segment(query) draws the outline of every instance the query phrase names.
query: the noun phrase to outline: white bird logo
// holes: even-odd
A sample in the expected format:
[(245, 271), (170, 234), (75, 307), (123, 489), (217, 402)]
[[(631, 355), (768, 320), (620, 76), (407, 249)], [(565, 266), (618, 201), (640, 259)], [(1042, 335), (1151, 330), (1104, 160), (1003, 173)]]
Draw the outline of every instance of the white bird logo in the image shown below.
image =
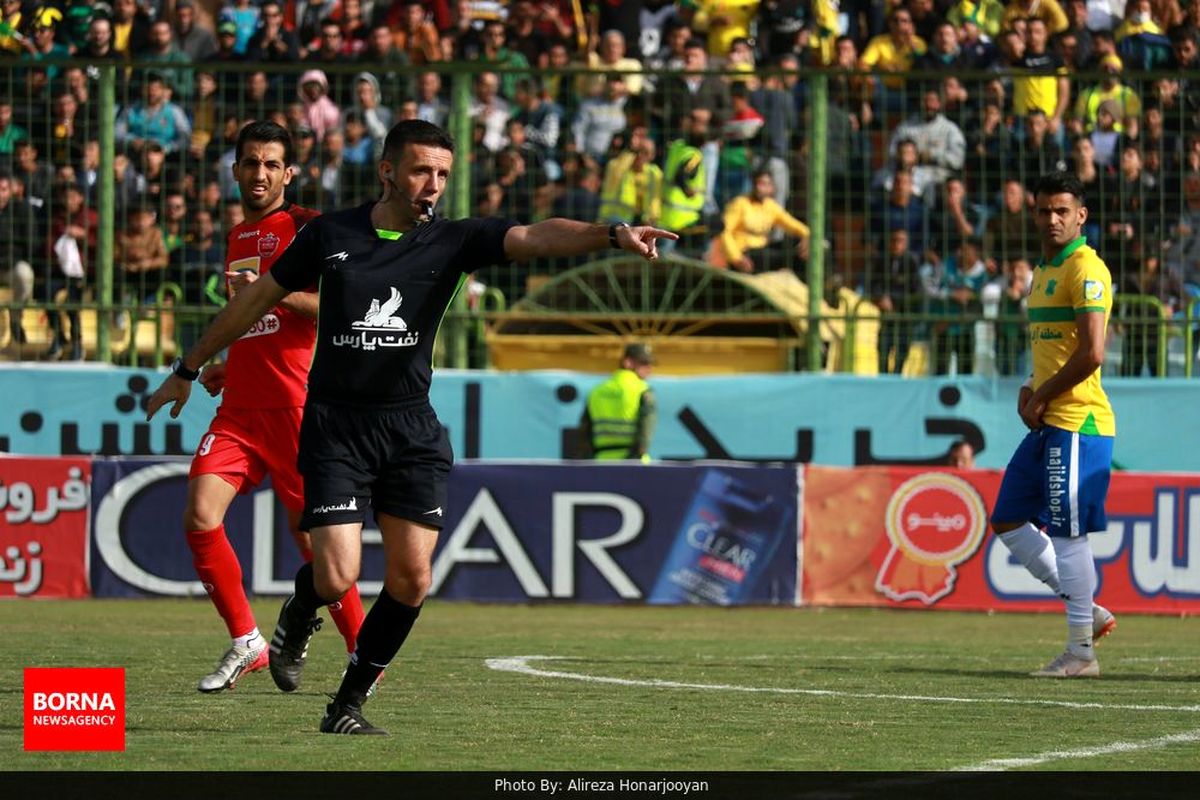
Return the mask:
[(397, 318), (392, 322), (392, 317), (402, 303), (402, 296), (396, 288), (392, 286), (390, 299), (381, 304), (378, 299), (373, 299), (363, 321), (365, 325), (373, 327), (394, 327), (400, 330), (407, 330), (407, 326), (402, 319)]

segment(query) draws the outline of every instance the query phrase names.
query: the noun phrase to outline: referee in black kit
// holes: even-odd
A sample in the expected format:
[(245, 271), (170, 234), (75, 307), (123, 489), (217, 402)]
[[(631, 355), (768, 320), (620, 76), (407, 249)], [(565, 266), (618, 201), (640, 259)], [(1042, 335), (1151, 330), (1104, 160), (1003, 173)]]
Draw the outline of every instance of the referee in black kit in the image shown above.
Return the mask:
[(533, 258), (573, 256), (613, 246), (655, 260), (658, 238), (676, 239), (676, 234), (648, 226), (609, 226), (556, 218), (525, 226), (500, 218), (448, 220), (433, 216), (451, 170), (454, 143), (443, 130), (425, 121), (411, 120), (399, 123), (388, 133), (378, 171), (383, 193), (379, 201), (317, 217), (298, 233), (294, 242), (263, 277), (237, 293), (149, 400), (147, 420), (169, 402), (173, 418), (179, 414), (204, 363), (244, 333), (287, 294), (319, 284), (319, 328), (300, 437), (298, 464), (305, 483), (305, 509), (300, 527), (311, 532), (315, 559), (297, 572), (294, 593), (283, 605), (270, 647), (270, 672), (278, 687), (287, 693), (298, 688), (310, 638), (319, 625), (318, 608), (338, 601), (360, 575), (361, 530), (367, 506), (374, 506), (387, 561), (384, 589), (366, 616), (345, 676), (319, 727), (326, 734), (384, 734), (362, 716), (362, 704), (409, 634), (430, 586), (432, 553), (443, 521), (452, 451), (429, 400), (434, 337), (446, 309), (469, 273), (488, 265)]

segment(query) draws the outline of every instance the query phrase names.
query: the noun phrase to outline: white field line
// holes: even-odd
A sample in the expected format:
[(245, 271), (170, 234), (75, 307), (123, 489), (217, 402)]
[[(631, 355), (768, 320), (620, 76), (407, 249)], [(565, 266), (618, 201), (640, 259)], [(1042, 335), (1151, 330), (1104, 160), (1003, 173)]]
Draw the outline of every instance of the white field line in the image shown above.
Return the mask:
[(1200, 741), (1200, 729), (1134, 742), (1117, 742), (1092, 748), (1064, 751), (1050, 751), (1036, 755), (1020, 758), (995, 759), (972, 765), (956, 768), (956, 771), (997, 771), (1041, 765), (1049, 762), (1069, 759), (1086, 758), (1125, 753), (1159, 748), (1175, 744), (1190, 743)]
[(593, 683), (633, 687), (794, 695), (958, 704), (1011, 705), (1084, 709), (1179, 712), (1186, 713), (1200, 712), (1200, 705), (1117, 704), (1047, 700), (1032, 698), (988, 697), (982, 698), (855, 692), (837, 690), (747, 686), (731, 684), (711, 684), (682, 682), (658, 679), (631, 679), (544, 669), (534, 666), (530, 662), (573, 660), (563, 657), (534, 655), (485, 659), (485, 664), (489, 669), (544, 678), (554, 678)]
[[(950, 657), (945, 653), (907, 653), (847, 655), (810, 655), (802, 653), (793, 654), (787, 653), (731, 656), (700, 655), (696, 657), (703, 661), (763, 661), (787, 659), (794, 663), (817, 663), (829, 661), (846, 661), (850, 662), (865, 661), (935, 661), (944, 662)], [(1102, 659), (1107, 666), (1116, 663), (1181, 663), (1196, 664), (1200, 663), (1200, 658), (1162, 656), (1158, 657), (1112, 656)], [(1027, 657), (1018, 655), (986, 656), (956, 653), (952, 657), (955, 661), (990, 663), (1005, 662), (1034, 664)]]

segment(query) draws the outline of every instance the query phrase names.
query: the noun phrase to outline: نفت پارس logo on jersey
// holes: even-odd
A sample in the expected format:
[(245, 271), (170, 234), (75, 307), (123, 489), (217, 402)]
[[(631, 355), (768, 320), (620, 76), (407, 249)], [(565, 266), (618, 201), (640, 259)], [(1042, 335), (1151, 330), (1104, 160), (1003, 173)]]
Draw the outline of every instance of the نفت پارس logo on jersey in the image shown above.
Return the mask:
[(363, 319), (351, 323), (352, 333), (335, 335), (331, 342), (336, 346), (345, 346), (370, 351), (383, 347), (409, 347), (417, 345), (419, 338), (419, 331), (409, 331), (406, 321), (397, 312), (404, 299), (396, 287), (390, 287), (390, 297), (386, 300), (372, 299)]
[(957, 577), (955, 566), (974, 554), (982, 541), (986, 526), (986, 511), (981, 497), (972, 485), (960, 477), (946, 473), (928, 472), (907, 480), (896, 489), (888, 504), (885, 517), (886, 529), (892, 547), (876, 575), (875, 589), (894, 601), (919, 600), (926, 605), (932, 605), (952, 591)]

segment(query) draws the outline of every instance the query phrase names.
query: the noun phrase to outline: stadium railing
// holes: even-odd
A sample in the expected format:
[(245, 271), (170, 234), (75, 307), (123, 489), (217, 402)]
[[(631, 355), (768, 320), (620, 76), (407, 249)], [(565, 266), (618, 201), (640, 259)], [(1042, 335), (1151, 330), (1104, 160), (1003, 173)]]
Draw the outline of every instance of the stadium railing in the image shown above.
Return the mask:
[[(1037, 122), (1013, 111), (1014, 86), (1027, 77), (1011, 72), (895, 75), (900, 87), (878, 96), (866, 73), (761, 68), (755, 72), (711, 70), (730, 103), (701, 147), (710, 175), (705, 213), (677, 255), (704, 262), (724, 224), (723, 211), (760, 167), (775, 177), (777, 199), (801, 221), (825, 220), (807, 262), (777, 233), (757, 264), (791, 272), (826, 298), (792, 326), (841, 326), (838, 336), (780, 336), (788, 355), (778, 368), (876, 372), (880, 331), (913, 344), (903, 374), (931, 374), (952, 369), (1013, 374), (1026, 368), (1019, 306), (985, 303), (981, 283), (1004, 287), (1018, 261), (1035, 264), (1039, 251), (1030, 223), (1030, 191), (1039, 172), (1076, 166), (1080, 147), (1067, 131), (1035, 148)], [(236, 222), (236, 188), (228, 172), (232, 142), (241, 121), (272, 115), (298, 132), (304, 111), (296, 105), (297, 80), (313, 65), (180, 65), (2, 61), (0, 96), (12, 98), (14, 117), (36, 149), (0, 154), (0, 171), (13, 174), (18, 197), (34, 205), (24, 217), (5, 216), (0, 238), (0, 359), (37, 360), (69, 324), (67, 312), (79, 310), (85, 358), (158, 366), (189, 345), (222, 303), (220, 229)], [(1095, 148), (1115, 147), (1112, 164), (1089, 184), (1087, 234), (1113, 271), (1116, 296), (1109, 366), (1121, 374), (1191, 375), (1195, 367), (1196, 272), (1186, 254), (1200, 227), (1200, 121), (1190, 103), (1193, 76), (1130, 72), (1119, 77), (1141, 108), (1137, 124), (1128, 100), (1124, 135), (1081, 136)], [(492, 69), (478, 62), (430, 66), (443, 84), (438, 104), (457, 143), (456, 169), (440, 210), (451, 217), (500, 212), (525, 222), (597, 207), (607, 167), (643, 126), (660, 170), (692, 99), (670, 91), (679, 71), (665, 68), (637, 74), (649, 88), (624, 102), (624, 123), (607, 144), (586, 157), (576, 145), (573, 122), (589, 104), (575, 87), (606, 82), (605, 71)], [(487, 367), (490, 338), (540, 284), (576, 262), (517, 264), (480, 273), (475, 298), (460, 297), (448, 314), (438, 345), (441, 364)], [(362, 164), (338, 159), (336, 139), (301, 143), (300, 169), (288, 199), (327, 210), (374, 197), (374, 148)], [(904, 130), (921, 139), (921, 110), (931, 87), (945, 100), (941, 113), (962, 133), (962, 162), (921, 151), (911, 169), (921, 202), (905, 211), (888, 205)], [(472, 117), (493, 72), (512, 114), (524, 79), (563, 111), (557, 147), (505, 144), (504, 112)], [(193, 132), (160, 155), (152, 144), (138, 149), (118, 135), (153, 77), (165, 74)], [(339, 64), (323, 67), (340, 111), (353, 110), (357, 75), (366, 69), (378, 79), (384, 108), (411, 115), (421, 67)], [(95, 229), (81, 242), (80, 257), (90, 277), (80, 297), (66, 297), (52, 237), (61, 227), (68, 183), (83, 187), (82, 220)], [(125, 271), (119, 241), (132, 208), (151, 207), (171, 254), (165, 270)], [(914, 266), (904, 275), (910, 288), (924, 279), (930, 289), (918, 302), (904, 293), (903, 310), (881, 313), (876, 302), (887, 285), (888, 243), (897, 228), (905, 229)], [(982, 275), (958, 267), (959, 245), (968, 236), (979, 240)], [(1066, 127), (1087, 129), (1072, 117), (1076, 97), (1101, 83), (1103, 74), (1071, 75), (1073, 98)], [(579, 131), (583, 150), (606, 138), (602, 108)], [(17, 301), (18, 261), (34, 267), (34, 297)], [(69, 93), (81, 109), (72, 129), (61, 118)], [(1138, 166), (1121, 174), (1128, 142), (1136, 141)], [(1005, 185), (1020, 194), (1020, 213), (1004, 210)], [(948, 305), (940, 296), (964, 287), (971, 299)], [(1184, 284), (1183, 296), (1154, 275), (1172, 273)], [(654, 336), (666, 327), (657, 323), (619, 335)], [(963, 182), (962, 203), (950, 204), (951, 180)], [(629, 221), (658, 221), (647, 203)], [(585, 315), (597, 309), (567, 305), (554, 312)], [(620, 305), (610, 306), (611, 328), (619, 330)], [(9, 320), (22, 320), (23, 343)], [(814, 146), (812, 130), (826, 132)]]

